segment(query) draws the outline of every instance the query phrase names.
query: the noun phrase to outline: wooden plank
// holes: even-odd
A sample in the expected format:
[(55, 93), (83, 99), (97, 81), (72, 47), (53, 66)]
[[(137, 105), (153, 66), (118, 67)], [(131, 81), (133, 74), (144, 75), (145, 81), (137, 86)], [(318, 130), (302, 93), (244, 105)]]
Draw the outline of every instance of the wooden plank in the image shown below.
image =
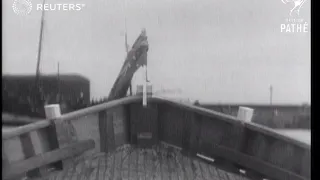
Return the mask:
[(192, 127), (192, 123), (194, 120), (194, 116), (193, 112), (188, 111), (184, 111), (183, 116), (184, 114), (184, 118), (183, 118), (185, 122), (184, 121), (183, 126), (182, 143), (182, 148), (187, 151), (189, 150), (191, 131)]
[(92, 165), (93, 160), (90, 156), (88, 160), (86, 160), (86, 165), (87, 167), (84, 173), (82, 173), (82, 176), (78, 179), (81, 180), (86, 180), (90, 178), (90, 176), (94, 170), (93, 166)]
[(138, 179), (137, 164), (138, 154), (137, 149), (134, 148), (130, 155), (129, 168), (129, 179)]
[(181, 153), (179, 152), (181, 151), (174, 151), (176, 152), (175, 155), (175, 166), (177, 169), (178, 175), (178, 179), (181, 180), (187, 180), (190, 178), (186, 175), (186, 171), (184, 165), (182, 157), (183, 159), (183, 157)]
[(127, 142), (130, 144), (132, 144), (131, 139), (131, 118), (130, 109), (130, 105), (125, 105), (124, 107), (125, 119), (125, 123), (124, 121), (125, 126), (126, 136)]
[(202, 160), (198, 160), (199, 162), (199, 163), (203, 177), (205, 177), (203, 178), (207, 180), (211, 179), (210, 174), (208, 167), (208, 164), (203, 162)]
[(193, 169), (191, 167), (191, 162), (190, 157), (184, 156), (182, 156), (181, 163), (183, 167), (185, 174), (185, 175), (187, 178), (187, 179), (191, 180), (195, 179), (195, 175)]
[(168, 165), (168, 162), (165, 160), (167, 160), (166, 156), (167, 158), (167, 153), (161, 145), (159, 150), (160, 152), (160, 157), (159, 155), (160, 160), (161, 170), (161, 177), (162, 179), (171, 180), (171, 176)]
[(161, 155), (159, 151), (158, 150), (159, 147), (154, 147), (152, 153), (154, 158), (153, 159), (153, 170), (154, 174), (152, 179), (155, 180), (161, 180), (161, 168), (160, 155)]
[(103, 152), (107, 152), (107, 111), (100, 111), (99, 113), (98, 122), (99, 126), (100, 140), (100, 151)]
[(242, 153), (248, 153), (246, 152), (247, 150), (248, 144), (250, 139), (249, 139), (252, 134), (249, 129), (245, 128), (246, 127), (242, 125), (242, 126), (237, 127), (240, 129), (241, 133), (240, 138), (239, 136), (239, 141), (236, 147), (237, 150)]
[(130, 138), (130, 143), (133, 144), (137, 144), (137, 125), (135, 124), (137, 124), (136, 120), (137, 122), (138, 113), (135, 113), (139, 111), (138, 106), (136, 103), (134, 103), (129, 105), (130, 109), (130, 125), (131, 129)]
[(51, 163), (70, 157), (81, 154), (83, 152), (89, 149), (93, 149), (95, 145), (93, 140), (84, 140), (86, 141), (81, 141), (77, 143), (75, 143), (66, 147), (49, 152), (41, 154), (28, 158), (28, 159), (11, 164), (9, 170), (4, 173), (4, 177), (9, 178), (15, 175), (18, 175), (23, 173), (48, 164)]
[(199, 145), (200, 135), (201, 131), (201, 127), (202, 117), (198, 114), (194, 114), (194, 118), (192, 122), (192, 128), (191, 132), (190, 143), (189, 147), (191, 155), (194, 156), (197, 154)]
[(122, 158), (121, 163), (121, 167), (122, 171), (121, 174), (121, 178), (124, 180), (128, 180), (130, 179), (129, 174), (129, 165), (130, 149), (129, 147), (125, 147), (123, 150), (121, 160)]
[(194, 177), (195, 180), (199, 180), (203, 179), (203, 177), (201, 169), (197, 159), (193, 158), (191, 161), (191, 166), (195, 175), (195, 179)]
[(113, 179), (122, 179), (121, 174), (122, 168), (121, 170), (122, 152), (120, 149), (120, 153), (118, 150), (114, 155), (115, 156), (114, 159), (115, 157), (114, 162), (114, 175)]
[(2, 141), (2, 171), (6, 170), (7, 169), (9, 165), (9, 161), (7, 157), (6, 153), (4, 149), (4, 141)]
[(3, 140), (12, 138), (20, 135), (25, 134), (32, 131), (50, 126), (51, 122), (48, 120), (42, 120), (40, 121), (26, 125), (16, 128), (13, 129), (7, 132), (2, 132), (2, 138)]
[(137, 176), (139, 180), (141, 179), (145, 179), (144, 172), (144, 158), (143, 149), (137, 149), (137, 156), (138, 154), (137, 163)]
[(257, 124), (249, 122), (246, 122), (245, 124), (246, 128), (250, 129), (250, 130), (258, 132), (268, 136), (270, 136), (279, 140), (282, 140), (294, 145), (301, 147), (305, 149), (310, 150), (311, 149), (311, 145), (307, 143), (300, 141), (299, 141), (295, 139), (284, 135), (277, 131), (262, 125)]
[(233, 123), (241, 123), (241, 121), (235, 117), (233, 116), (218, 112), (205, 108), (197, 106), (190, 104), (178, 102), (174, 100), (166, 99), (162, 97), (153, 96), (151, 100), (148, 101), (164, 102), (167, 104), (168, 104), (181, 108), (203, 115), (207, 116), (208, 117), (218, 118), (219, 120), (228, 122)]
[(175, 160), (176, 156), (175, 151), (176, 150), (171, 147), (169, 147), (167, 153), (168, 153), (167, 156), (167, 162), (171, 178), (172, 179), (179, 179), (178, 169), (177, 168)]
[(107, 152), (113, 152), (115, 149), (115, 138), (114, 129), (114, 125), (113, 121), (114, 121), (113, 113), (112, 111), (108, 113), (107, 114), (107, 122), (106, 124), (107, 128), (106, 126), (107, 134)]
[(107, 161), (106, 159), (107, 164), (106, 168), (107, 167), (104, 173), (105, 175), (105, 179), (112, 179), (113, 168), (114, 164), (114, 155), (109, 153), (106, 155)]
[[(127, 97), (116, 100), (111, 101), (101, 104), (76, 111), (64, 114), (54, 120), (55, 121), (62, 121), (77, 120), (78, 117), (81, 117), (90, 114), (99, 112), (110, 108), (115, 107), (122, 105), (127, 104), (134, 102), (141, 101), (142, 97), (140, 96), (129, 96), (131, 97)], [(13, 130), (6, 132), (2, 132), (2, 139), (8, 139), (33, 131), (50, 126), (53, 119), (50, 120), (46, 119), (42, 119), (44, 120), (37, 121), (37, 122), (22, 126), (18, 128), (14, 128)]]
[[(26, 159), (31, 158), (35, 156), (35, 152), (33, 144), (29, 133), (25, 134), (20, 135), (20, 140), (22, 148), (25, 158)], [(25, 172), (27, 172), (27, 177), (28, 177), (32, 178), (41, 176), (40, 171), (38, 168), (36, 168), (28, 172), (26, 170)], [(14, 173), (17, 175), (24, 173), (24, 172), (20, 172), (22, 173)], [(8, 170), (10, 173), (10, 168)]]
[(307, 178), (298, 175), (286, 170), (265, 162), (254, 157), (243, 154), (238, 152), (231, 149), (216, 145), (216, 146), (211, 149), (212, 153), (217, 155), (222, 158), (241, 165), (246, 168), (253, 169), (260, 173), (273, 178), (278, 179), (302, 180), (306, 180)]
[[(39, 129), (37, 132), (42, 148), (42, 153), (48, 152), (52, 150), (57, 149), (59, 148), (59, 144), (57, 139), (56, 130), (54, 123), (53, 122), (50, 126), (42, 129)], [(56, 169), (57, 170), (62, 170), (62, 162), (60, 161), (55, 163), (54, 163), (44, 167), (41, 167), (40, 170), (41, 171), (45, 173), (46, 173), (52, 168)]]
[(101, 159), (99, 163), (99, 168), (98, 175), (97, 179), (100, 180), (104, 180), (105, 174), (105, 169), (107, 168), (107, 164), (105, 155), (103, 155), (98, 159)]
[(146, 180), (150, 180), (153, 179), (153, 175), (156, 173), (153, 171), (154, 165), (152, 161), (153, 155), (153, 149), (147, 149), (146, 148), (144, 157), (145, 163), (144, 161), (145, 166), (145, 170), (146, 174), (145, 178)]
[[(56, 129), (57, 140), (59, 145), (59, 148), (62, 148), (67, 146), (73, 143), (77, 142), (77, 137), (75, 133), (76, 133), (74, 127), (70, 121), (54, 121)], [(73, 162), (72, 159), (67, 158), (62, 160), (63, 169), (68, 169), (68, 168), (73, 166)]]

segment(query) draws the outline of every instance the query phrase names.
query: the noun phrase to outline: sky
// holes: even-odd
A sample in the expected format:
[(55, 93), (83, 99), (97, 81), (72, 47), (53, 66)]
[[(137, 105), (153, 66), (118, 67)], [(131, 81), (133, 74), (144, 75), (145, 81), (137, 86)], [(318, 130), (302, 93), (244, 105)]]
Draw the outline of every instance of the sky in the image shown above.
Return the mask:
[[(167, 95), (171, 97), (188, 98), (208, 103), (243, 103), (268, 104), (270, 95), (269, 86), (273, 86), (273, 104), (293, 104), (310, 103), (311, 90), (311, 62), (310, 33), (286, 33), (280, 32), (280, 26), (289, 16), (289, 12), (293, 4), (284, 4), (279, 0), (248, 0), (236, 1), (214, 0), (68, 0), (50, 0), (49, 3), (80, 3), (85, 5), (81, 11), (45, 11), (45, 17), (43, 43), (40, 69), (41, 73), (57, 73), (57, 64), (60, 63), (60, 73), (75, 73), (83, 75), (90, 79), (91, 98), (107, 96), (125, 59), (125, 47), (124, 43), (125, 25), (125, 18), (127, 23), (128, 42), (131, 46), (143, 28), (146, 28), (149, 43), (148, 62), (148, 75), (155, 91), (163, 89), (178, 91)], [(40, 27), (41, 11), (32, 10), (28, 16), (19, 16), (13, 13), (12, 6), (13, 0), (3, 0), (3, 42), (2, 66), (4, 74), (35, 74)], [(307, 0), (301, 9), (300, 14), (309, 24), (310, 30), (310, 0)], [(137, 72), (133, 80), (134, 87), (142, 82), (141, 72)], [(33, 4), (42, 3), (42, 0), (32, 0)]]

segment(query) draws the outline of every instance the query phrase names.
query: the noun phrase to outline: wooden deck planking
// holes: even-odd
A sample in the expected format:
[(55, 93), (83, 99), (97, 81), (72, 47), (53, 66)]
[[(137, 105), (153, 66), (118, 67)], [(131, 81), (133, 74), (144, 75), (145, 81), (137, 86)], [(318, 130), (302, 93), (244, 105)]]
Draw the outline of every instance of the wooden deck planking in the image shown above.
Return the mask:
[(145, 160), (144, 158), (145, 162), (146, 180), (151, 180), (153, 179), (154, 171), (155, 167), (154, 169), (153, 156), (153, 151), (152, 149), (149, 149), (145, 150), (145, 156), (144, 154)]
[(185, 180), (242, 180), (248, 180), (248, 179), (235, 174), (229, 173), (205, 162), (196, 158), (191, 158), (183, 155), (177, 150), (168, 150), (168, 148), (160, 147), (156, 147), (149, 149), (141, 149), (128, 146), (123, 146), (118, 148), (114, 153), (101, 154), (93, 156), (74, 162), (75, 164), (67, 170), (53, 174), (47, 179), (54, 180), (102, 180), (106, 179), (115, 180), (158, 180), (162, 179), (167, 180), (174, 180), (178, 179)]
[(190, 159), (191, 161), (191, 166), (195, 175), (195, 179), (194, 177), (195, 180), (200, 180), (204, 179), (202, 175), (202, 174), (198, 161), (200, 160), (194, 159)]
[(182, 154), (177, 152), (176, 150), (175, 155), (176, 153), (175, 158), (175, 163), (177, 168), (179, 179), (180, 180), (188, 180), (188, 176), (186, 174), (185, 168), (183, 162), (182, 163), (183, 158)]
[(121, 148), (120, 152), (117, 152), (114, 156), (114, 172), (113, 179), (117, 180), (122, 179), (121, 175), (122, 167), (121, 168), (122, 156), (123, 151)]
[(121, 174), (122, 180), (129, 180), (129, 160), (130, 152), (130, 148), (126, 147), (125, 147), (122, 152), (121, 160), (122, 158), (121, 165), (121, 170), (122, 168)]
[(205, 180), (206, 179), (210, 179), (211, 178), (210, 173), (208, 168), (208, 164), (203, 162), (204, 161), (200, 161), (198, 162), (202, 172), (202, 174)]
[(138, 155), (137, 153), (138, 153), (134, 148), (130, 155), (131, 156), (130, 159), (130, 163), (129, 174), (130, 179), (136, 180), (138, 176), (137, 171), (137, 164), (138, 160), (137, 162)]
[(144, 165), (144, 161), (143, 163), (144, 159), (143, 151), (142, 149), (138, 149), (137, 152), (138, 152), (137, 163), (137, 171), (138, 179), (140, 180), (144, 180), (145, 178)]
[(159, 156), (157, 149), (153, 149), (152, 152), (152, 156), (154, 169), (153, 180), (161, 180), (161, 163), (160, 158), (155, 158)]

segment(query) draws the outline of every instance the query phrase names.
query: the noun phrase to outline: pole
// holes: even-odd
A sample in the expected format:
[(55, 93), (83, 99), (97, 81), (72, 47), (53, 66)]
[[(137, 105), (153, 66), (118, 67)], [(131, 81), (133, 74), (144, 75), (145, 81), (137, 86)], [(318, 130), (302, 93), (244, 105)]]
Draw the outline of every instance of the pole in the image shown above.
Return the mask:
[[(41, 22), (40, 31), (39, 39), (38, 48), (37, 62), (36, 77), (36, 87), (38, 84), (40, 73), (40, 62), (41, 58), (42, 44), (43, 34), (44, 18), (44, 10), (42, 10)], [(43, 0), (43, 5), (44, 7), (45, 0)]]
[[(36, 72), (36, 76), (34, 88), (33, 97), (32, 96), (33, 101), (33, 105), (32, 109), (35, 109), (36, 113), (39, 106), (38, 102), (39, 103), (42, 105), (40, 102), (41, 102), (42, 98), (42, 93), (40, 90), (41, 83), (39, 82), (40, 76), (40, 62), (41, 58), (42, 44), (43, 35), (44, 19), (44, 10), (42, 10), (41, 22), (40, 31), (38, 46), (37, 63)], [(45, 2), (45, 0), (43, 0), (42, 8), (44, 6)]]
[(58, 81), (58, 103), (60, 103), (61, 99), (60, 90), (61, 92), (60, 87), (60, 79), (59, 66), (59, 61), (58, 64), (58, 75), (57, 73)]
[(144, 79), (143, 86), (143, 105), (144, 107), (147, 106), (147, 66), (145, 65), (143, 66), (142, 67), (145, 72), (143, 74), (143, 81)]
[[(126, 55), (128, 55), (129, 47), (128, 48), (127, 37), (127, 31), (126, 20), (126, 16), (125, 18), (125, 41)], [(132, 84), (130, 81), (129, 90), (130, 96), (132, 96)]]
[(273, 92), (273, 88), (271, 84), (270, 89), (270, 105), (272, 105), (272, 100)]

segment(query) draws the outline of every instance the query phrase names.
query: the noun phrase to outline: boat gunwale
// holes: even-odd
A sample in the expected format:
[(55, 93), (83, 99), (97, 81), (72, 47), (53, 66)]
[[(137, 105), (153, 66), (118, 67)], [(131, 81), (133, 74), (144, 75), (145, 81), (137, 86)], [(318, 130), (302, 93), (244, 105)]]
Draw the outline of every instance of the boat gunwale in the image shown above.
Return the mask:
[[(274, 137), (274, 138), (283, 140), (303, 148), (310, 150), (312, 145), (299, 141), (295, 139), (284, 135), (270, 128), (250, 122), (246, 122), (241, 120), (236, 117), (218, 112), (191, 104), (184, 103), (156, 96), (149, 96), (148, 99), (149, 102), (161, 102), (166, 103), (195, 112), (208, 117), (219, 118), (219, 119), (232, 124), (237, 125), (241, 128), (247, 128), (251, 130), (259, 132), (266, 135)], [(50, 126), (55, 121), (59, 122), (71, 120), (76, 120), (80, 117), (112, 108), (131, 103), (142, 101), (142, 95), (136, 95), (134, 96), (130, 96), (115, 100), (114, 100), (97, 105), (79, 110), (61, 115), (60, 117), (52, 119), (45, 119), (26, 125), (13, 129), (8, 132), (2, 132), (2, 140), (8, 139), (43, 128)]]

